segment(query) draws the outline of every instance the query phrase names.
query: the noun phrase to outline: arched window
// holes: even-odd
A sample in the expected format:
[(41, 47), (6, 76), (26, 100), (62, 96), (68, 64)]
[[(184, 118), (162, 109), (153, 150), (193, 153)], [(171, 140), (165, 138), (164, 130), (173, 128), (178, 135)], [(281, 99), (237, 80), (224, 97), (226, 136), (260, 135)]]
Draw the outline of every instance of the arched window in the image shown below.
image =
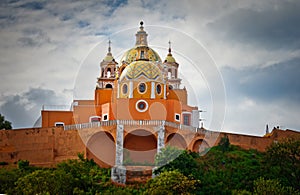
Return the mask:
[(140, 58), (143, 59), (144, 59), (144, 51), (141, 51), (141, 55)]
[(122, 92), (123, 94), (127, 94), (128, 91), (128, 87), (126, 83), (124, 83), (122, 87)]
[(111, 68), (107, 68), (107, 73), (106, 71), (107, 78), (110, 78), (111, 76)]
[(160, 95), (161, 95), (162, 89), (161, 85), (159, 84), (157, 84), (156, 89), (157, 94)]
[(107, 84), (106, 83), (105, 88), (112, 88), (112, 85), (111, 84)]
[(138, 87), (139, 92), (141, 93), (145, 93), (146, 91), (146, 84), (144, 83), (140, 83)]
[(168, 69), (168, 79), (171, 79), (172, 78), (172, 74), (171, 69)]

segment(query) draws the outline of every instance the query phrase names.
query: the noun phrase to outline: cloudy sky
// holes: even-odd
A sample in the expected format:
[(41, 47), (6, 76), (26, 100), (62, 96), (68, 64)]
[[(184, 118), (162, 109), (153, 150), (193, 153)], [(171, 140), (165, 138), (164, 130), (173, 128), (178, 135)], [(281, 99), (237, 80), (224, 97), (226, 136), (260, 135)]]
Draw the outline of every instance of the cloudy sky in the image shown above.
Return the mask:
[[(14, 128), (31, 127), (39, 117), (42, 105), (69, 105), (74, 98), (91, 98), (99, 69), (99, 63), (107, 51), (107, 39), (112, 39), (112, 50), (116, 59), (120, 59), (122, 52), (134, 45), (134, 35), (142, 19), (145, 24), (145, 29), (149, 35), (149, 43), (164, 59), (167, 53), (168, 41), (172, 40), (173, 55), (179, 63), (184, 85), (191, 90), (190, 101), (203, 109), (204, 126), (214, 127), (214, 116), (220, 112), (212, 107), (219, 107), (221, 111), (226, 109), (224, 124), (221, 115), (217, 120), (224, 125), (221, 131), (260, 135), (264, 135), (266, 123), (271, 127), (278, 126), (284, 129), (293, 129), (300, 130), (300, 84), (299, 80), (300, 70), (300, 1), (265, 0), (241, 1), (185, 1), (181, 0), (127, 1), (53, 1), (1, 0), (0, 7), (0, 113), (13, 123)], [(218, 84), (223, 81), (224, 88)], [(194, 76), (195, 72), (203, 76)], [(219, 97), (226, 94), (226, 99)]]

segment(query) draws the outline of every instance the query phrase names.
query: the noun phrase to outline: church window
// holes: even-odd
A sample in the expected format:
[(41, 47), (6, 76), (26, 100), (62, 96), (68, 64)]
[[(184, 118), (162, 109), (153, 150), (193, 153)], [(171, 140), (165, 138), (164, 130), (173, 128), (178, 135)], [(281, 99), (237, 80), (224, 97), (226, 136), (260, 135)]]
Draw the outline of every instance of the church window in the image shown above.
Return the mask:
[(175, 117), (175, 121), (181, 122), (180, 121), (180, 114), (177, 114), (176, 112)]
[(112, 85), (111, 84), (107, 84), (106, 83), (105, 88), (112, 88)]
[(127, 94), (128, 90), (128, 88), (127, 84), (123, 84), (122, 89), (123, 94)]
[(168, 72), (168, 77), (167, 75), (168, 79), (169, 79), (173, 78), (172, 77), (171, 69), (169, 69)]
[(60, 127), (64, 126), (64, 123), (62, 122), (55, 122), (55, 127)]
[(136, 110), (140, 112), (145, 112), (148, 108), (148, 103), (144, 100), (139, 100), (138, 102), (137, 100), (136, 106)]
[(190, 116), (186, 114), (184, 114), (183, 117), (183, 121), (184, 125), (190, 125)]
[(108, 114), (104, 114), (103, 117), (103, 121), (108, 121)]
[(139, 92), (141, 93), (145, 93), (146, 91), (146, 84), (144, 83), (140, 83), (138, 87)]
[(156, 89), (157, 94), (160, 95), (162, 91), (161, 85), (159, 84), (157, 84)]
[(92, 116), (89, 118), (89, 122), (99, 122), (101, 118), (98, 116)]
[(144, 59), (144, 51), (141, 51), (141, 57), (139, 58)]

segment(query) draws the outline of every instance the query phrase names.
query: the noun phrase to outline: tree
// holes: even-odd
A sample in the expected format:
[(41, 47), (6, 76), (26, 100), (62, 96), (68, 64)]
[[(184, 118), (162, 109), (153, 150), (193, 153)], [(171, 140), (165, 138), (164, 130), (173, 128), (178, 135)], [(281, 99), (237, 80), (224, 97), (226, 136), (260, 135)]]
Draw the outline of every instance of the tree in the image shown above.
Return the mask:
[(49, 170), (37, 170), (18, 179), (15, 190), (17, 194), (18, 193), (22, 192), (22, 194), (72, 194), (73, 190), (72, 185), (70, 185), (73, 180), (71, 174), (65, 172), (60, 170), (54, 170), (47, 169)]
[(281, 195), (300, 194), (299, 191), (297, 191), (291, 187), (286, 187), (281, 185), (281, 183), (277, 180), (267, 180), (263, 178), (260, 178), (254, 181), (254, 193), (255, 195), (257, 194), (262, 195), (260, 194), (266, 195), (270, 194), (277, 195)]
[(267, 149), (266, 156), (266, 165), (268, 170), (270, 174), (270, 178), (279, 178), (282, 184), (286, 186), (290, 185), (296, 189), (300, 190), (300, 184), (299, 186), (300, 176), (300, 139), (295, 139), (289, 138), (291, 139), (286, 139), (276, 143), (275, 142)]
[(199, 156), (198, 154), (190, 151), (184, 150), (180, 150), (174, 147), (168, 146), (163, 149), (162, 149), (161, 153), (157, 154), (155, 160), (156, 165), (161, 166), (156, 170), (153, 172), (156, 174), (164, 171), (179, 170), (183, 175), (188, 176), (193, 175), (198, 173), (198, 168), (199, 168), (196, 160)]
[(195, 186), (200, 184), (200, 180), (197, 180), (189, 178), (184, 175), (177, 170), (172, 170), (174, 171), (167, 171), (163, 172), (158, 176), (153, 179), (149, 180), (147, 184), (146, 185), (146, 189), (145, 194), (189, 194), (193, 193), (196, 189), (196, 187)]
[(223, 152), (230, 150), (230, 143), (229, 139), (227, 135), (224, 135), (224, 137), (222, 137), (219, 143), (218, 142), (218, 146), (222, 149)]
[(0, 130), (5, 130), (12, 129), (11, 122), (5, 120), (5, 117), (0, 114)]

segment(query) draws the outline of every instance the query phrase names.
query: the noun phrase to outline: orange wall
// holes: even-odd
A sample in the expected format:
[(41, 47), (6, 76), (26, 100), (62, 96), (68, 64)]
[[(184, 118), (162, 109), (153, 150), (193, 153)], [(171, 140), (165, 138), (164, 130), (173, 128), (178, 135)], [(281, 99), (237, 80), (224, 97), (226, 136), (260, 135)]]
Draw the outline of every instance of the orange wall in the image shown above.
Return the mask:
[(100, 105), (106, 103), (113, 101), (112, 100), (113, 89), (96, 89), (95, 92), (95, 105)]
[(65, 126), (66, 125), (74, 124), (73, 116), (73, 112), (71, 111), (41, 111), (42, 119), (42, 127), (51, 127), (55, 126), (55, 122), (64, 122)]
[[(0, 130), (0, 161), (12, 163), (16, 162), (19, 160), (29, 160), (32, 165), (45, 166), (53, 166), (57, 163), (67, 159), (76, 159), (78, 153), (82, 153), (86, 154), (86, 148), (78, 133), (79, 131), (75, 130), (70, 130), (66, 131), (59, 127), (54, 127), (50, 128), (35, 128), (12, 130)], [(246, 149), (256, 149), (260, 151), (265, 151), (268, 146), (275, 141), (279, 141), (284, 138), (291, 137), (296, 139), (300, 139), (300, 132), (288, 130), (282, 130), (274, 129), (269, 137), (263, 137), (223, 133), (211, 133), (211, 137), (208, 132), (205, 137), (205, 140), (210, 146), (217, 145), (220, 139), (225, 135), (227, 135), (231, 144), (240, 146)], [(112, 131), (112, 135), (115, 141), (115, 135), (116, 127), (114, 126), (109, 127)], [(91, 132), (100, 130), (98, 129), (87, 129), (85, 130), (80, 130), (80, 132), (84, 131)], [(213, 138), (211, 143), (209, 139), (214, 137), (214, 135), (218, 136), (216, 141)], [(168, 127), (165, 133), (170, 134)], [(126, 132), (128, 129), (124, 128)]]
[(167, 115), (167, 120), (172, 122), (181, 123), (177, 121), (175, 121), (175, 113), (179, 113), (177, 114), (181, 115), (181, 111), (182, 109), (180, 101), (176, 100), (168, 100), (167, 103), (168, 114)]
[(77, 158), (77, 153), (81, 152), (85, 153), (85, 148), (76, 130), (65, 131), (59, 127), (54, 127), (52, 128), (33, 128), (29, 129), (7, 130), (0, 131), (0, 161), (12, 163), (16, 162), (19, 160), (29, 160), (31, 165), (46, 166), (52, 166), (59, 162), (63, 160)]
[(187, 103), (187, 91), (183, 89), (171, 89), (173, 90), (168, 90), (167, 93), (167, 99), (170, 99), (179, 100), (181, 103), (186, 105)]
[(158, 100), (150, 99), (144, 99), (148, 104), (148, 109), (144, 112), (140, 112), (136, 110), (136, 104), (139, 99), (129, 99), (119, 98), (121, 99), (117, 99), (117, 105), (116, 109), (117, 119), (130, 120), (166, 120), (167, 112), (166, 104), (166, 100), (162, 99)]

